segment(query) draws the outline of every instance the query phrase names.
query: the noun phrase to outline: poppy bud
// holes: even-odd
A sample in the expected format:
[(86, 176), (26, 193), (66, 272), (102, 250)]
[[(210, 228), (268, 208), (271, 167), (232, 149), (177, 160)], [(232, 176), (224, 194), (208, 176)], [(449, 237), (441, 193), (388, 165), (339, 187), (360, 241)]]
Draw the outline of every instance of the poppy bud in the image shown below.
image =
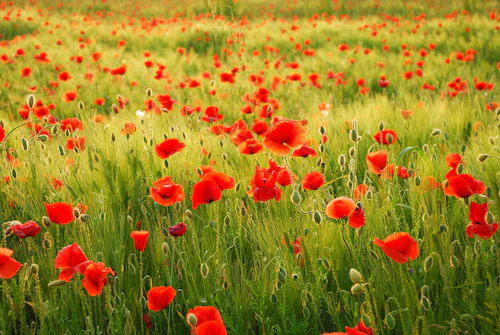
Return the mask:
[(325, 133), (325, 129), (323, 125), (322, 124), (319, 128), (319, 133), (322, 135), (326, 134)]
[(228, 155), (224, 152), (223, 154), (222, 152), (222, 159), (226, 161), (228, 159)]
[(491, 198), (493, 194), (493, 191), (491, 187), (486, 187), (486, 196), (489, 198)]
[(49, 288), (54, 287), (62, 286), (66, 284), (66, 281), (64, 280), (57, 280), (50, 282), (48, 285)]
[(292, 279), (296, 281), (299, 279), (299, 275), (295, 273), (292, 274)]
[(169, 251), (169, 246), (165, 241), (162, 246), (162, 250), (164, 253), (168, 253)]
[(192, 218), (192, 212), (190, 210), (186, 210), (185, 212), (185, 216), (190, 219)]
[(36, 264), (32, 264), (30, 267), (30, 272), (33, 274), (37, 274), (39, 271), (39, 266)]
[(323, 266), (326, 270), (330, 270), (330, 264), (327, 258), (323, 258)]
[(146, 91), (147, 98), (148, 97), (153, 97), (154, 93), (153, 95), (153, 90), (151, 88), (147, 88)]
[(493, 224), (495, 220), (495, 219), (491, 211), (488, 211), (485, 216), (485, 222), (488, 224)]
[(116, 138), (116, 135), (113, 133), (111, 133), (111, 138), (112, 142), (115, 142)]
[(441, 134), (441, 130), (437, 128), (434, 128), (431, 133), (430, 136), (436, 136)]
[(488, 155), (484, 154), (481, 154), (477, 156), (477, 160), (482, 163), (488, 158)]
[(77, 218), (80, 216), (80, 211), (79, 209), (75, 207), (74, 209), (73, 207), (73, 216)]
[(352, 268), (349, 271), (349, 277), (352, 282), (356, 284), (360, 284), (362, 281), (362, 277), (361, 275), (356, 269)]
[(352, 129), (349, 134), (350, 136), (350, 140), (355, 143), (356, 143), (358, 138), (357, 133), (358, 132), (354, 129)]
[(433, 260), (432, 256), (428, 256), (425, 260), (424, 265), (424, 271), (427, 272), (431, 269), (433, 264)]
[(193, 313), (189, 313), (187, 316), (187, 322), (190, 326), (195, 327), (196, 327), (197, 323), (197, 316)]
[(23, 137), (21, 141), (22, 143), (23, 150), (27, 151), (28, 149), (28, 143), (26, 139), (24, 138)]
[(387, 313), (384, 319), (384, 321), (385, 325), (391, 330), (395, 328), (396, 322), (394, 318), (391, 313)]
[(350, 157), (354, 157), (356, 153), (356, 148), (354, 147), (350, 147), (349, 149), (349, 153)]
[(351, 288), (351, 293), (355, 295), (357, 295), (361, 294), (364, 290), (362, 286), (362, 285), (359, 284), (358, 283), (354, 284)]
[(351, 121), (352, 129), (356, 129), (357, 131), (357, 120), (353, 120)]
[(322, 153), (326, 152), (325, 151), (325, 146), (322, 142), (319, 146), (319, 151)]
[(420, 186), (421, 182), (421, 178), (418, 176), (416, 176), (414, 181), (416, 186)]
[(341, 166), (345, 166), (346, 162), (346, 159), (344, 155), (342, 153), (340, 156), (339, 154), (338, 160), (338, 164)]
[(439, 227), (439, 232), (441, 233), (445, 233), (447, 232), (447, 228), (446, 226), (441, 224)]
[(200, 268), (200, 272), (203, 278), (206, 279), (208, 277), (209, 273), (209, 268), (207, 264), (206, 263), (202, 263), (204, 264), (201, 264)]
[(393, 139), (394, 139), (392, 135), (389, 133), (386, 135), (386, 139), (388, 143), (393, 143)]
[(166, 158), (163, 162), (163, 163), (165, 167), (166, 168), (170, 167), (169, 166), (168, 160)]
[(222, 286), (222, 287), (224, 290), (228, 290), (230, 286), (228, 282), (225, 280), (224, 279)]
[(117, 106), (115, 106), (117, 105), (113, 103), (111, 107), (112, 111), (116, 114), (120, 113), (119, 112), (119, 110)]
[(366, 326), (364, 327), (371, 327), (371, 320), (369, 316), (365, 314), (362, 314), (361, 319), (362, 323)]
[(320, 224), (322, 220), (321, 214), (317, 211), (316, 210), (313, 214), (313, 219), (316, 224)]
[(369, 250), (371, 256), (375, 259), (379, 259), (379, 257), (373, 250)]
[(295, 205), (299, 205), (301, 202), (301, 197), (299, 192), (298, 191), (294, 191), (291, 196), (290, 198), (292, 203)]
[(460, 263), (458, 258), (456, 256), (452, 255), (451, 254), (450, 261), (450, 265), (451, 267), (456, 268), (458, 267)]
[(319, 266), (323, 265), (323, 259), (322, 258), (318, 258), (317, 261), (317, 263)]
[(78, 108), (81, 112), (82, 111), (85, 109), (85, 106), (83, 102), (81, 101), (80, 100), (78, 104)]
[(223, 147), (224, 145), (224, 143), (222, 139), (218, 141), (220, 142), (219, 143), (220, 147)]
[(493, 137), (489, 137), (488, 139), (491, 145), (495, 145), (495, 138)]
[(100, 215), (100, 219), (103, 223), (105, 221), (106, 217), (106, 216), (105, 212), (101, 212)]
[(41, 135), (39, 135), (38, 138), (41, 142), (46, 142), (49, 138), (47, 135), (43, 134)]
[(50, 227), (51, 223), (51, 220), (48, 218), (50, 217), (44, 216), (42, 218), (42, 224), (47, 227)]
[(34, 107), (36, 100), (34, 95), (33, 94), (29, 94), (31, 95), (28, 95), (27, 100), (27, 104), (30, 109), (32, 109)]
[(384, 122), (385, 121), (381, 120), (378, 125), (378, 127), (380, 131), (384, 130), (385, 126)]
[(319, 157), (316, 162), (317, 166), (319, 166), (324, 162), (322, 157)]
[(86, 223), (88, 222), (90, 218), (89, 215), (85, 214), (80, 214), (82, 215), (78, 216), (78, 218), (82, 223)]

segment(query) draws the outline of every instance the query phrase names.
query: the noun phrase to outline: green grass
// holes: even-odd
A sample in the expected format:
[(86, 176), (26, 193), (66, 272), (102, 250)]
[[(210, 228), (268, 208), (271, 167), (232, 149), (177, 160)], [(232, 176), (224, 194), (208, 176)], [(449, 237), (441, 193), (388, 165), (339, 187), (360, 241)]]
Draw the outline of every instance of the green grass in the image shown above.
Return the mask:
[[(132, 11), (136, 4), (84, 3), (46, 9), (53, 4), (41, 1), (42, 18), (33, 7), (9, 7), (0, 10), (2, 17), (12, 10), (11, 20), (0, 23), (3, 42), (24, 35), (0, 48), (13, 62), (0, 63), (0, 118), (9, 136), (0, 145), (2, 158), (10, 147), (20, 165), (0, 162), (0, 175), (11, 180), (0, 184), (0, 222), (41, 220), (46, 214), (44, 203), (63, 202), (88, 205), (89, 222), (76, 221), (64, 226), (53, 224), (26, 240), (6, 235), (8, 224), (2, 226), (0, 246), (14, 250), (13, 257), (24, 265), (13, 279), (0, 279), (0, 330), (5, 334), (123, 334), (161, 333), (186, 334), (191, 330), (184, 319), (189, 309), (203, 304), (218, 308), (229, 334), (318, 334), (339, 331), (368, 318), (376, 334), (495, 334), (499, 328), (500, 267), (498, 233), (488, 240), (466, 237), (470, 201), (489, 202), (489, 210), (499, 218), (500, 162), (492, 156), (481, 164), (476, 158), (481, 153), (499, 156), (499, 117), (485, 106), (498, 100), (498, 21), (490, 19), (491, 8), (498, 8), (498, 2), (434, 2), (404, 3), (389, 0), (377, 9), (369, 1), (357, 5), (339, 0), (336, 8), (328, 1), (294, 4), (280, 2), (273, 8), (261, 1), (171, 3), (154, 2)], [(281, 106), (274, 115), (308, 121), (306, 135), (318, 153), (318, 158), (282, 158), (267, 150), (252, 156), (241, 155), (228, 137), (213, 136), (197, 112), (185, 117), (178, 114), (181, 106), (219, 106), (226, 126), (241, 118), (250, 126), (256, 115), (241, 114), (242, 96), (258, 89), (247, 77), (263, 71), (264, 85)], [(47, 287), (59, 276), (53, 260), (60, 249), (76, 241), (90, 260), (102, 261), (116, 272), (99, 297), (90, 297), (80, 283), (80, 273), (65, 286)], [(56, 124), (47, 127), (53, 138), (43, 143), (25, 127), (14, 128), (23, 122), (17, 111), (32, 93), (45, 104), (56, 104), (51, 113), (60, 120), (75, 116), (84, 122), (86, 149), (79, 153), (65, 149), (68, 136)], [(256, 166), (267, 167), (269, 158), (284, 166), (289, 163), (302, 198), (301, 209), (321, 212), (321, 223), (315, 223), (311, 214), (304, 214), (289, 200), (294, 186), (283, 187), (282, 201), (258, 203), (246, 195)], [(487, 194), (464, 200), (445, 196), (441, 188), (422, 193), (416, 177), (432, 176), (442, 183), (448, 170), (445, 158), (451, 152), (464, 156), (463, 171), (484, 182)], [(223, 192), (222, 200), (193, 209), (190, 201), (198, 167), (215, 161), (214, 169), (233, 177), (237, 186)], [(367, 224), (356, 231), (343, 220), (332, 220), (324, 215), (325, 205), (335, 197), (354, 195), (349, 183), (369, 185), (371, 197), (361, 200)], [(372, 241), (403, 230), (417, 240), (421, 255), (406, 264), (397, 264), (386, 256)], [(371, 150), (387, 149), (392, 165), (407, 147), (415, 147), (402, 156), (398, 164), (414, 171), (413, 178), (385, 180), (367, 171), (365, 156)], [(162, 207), (148, 195), (154, 181), (166, 175), (184, 188), (185, 200), (174, 206)], [(147, 311), (146, 293), (151, 286), (173, 286), (178, 292), (170, 307), (161, 312)], [(170, 94), (177, 102), (170, 113), (136, 116), (136, 110), (144, 110), (147, 87), (156, 94)], [(153, 150), (166, 136), (180, 139), (187, 147), (169, 158), (167, 167)], [(399, 135), (396, 144), (384, 148), (372, 139), (381, 120)], [(314, 192), (299, 188), (302, 177), (310, 171), (321, 171), (329, 184)], [(141, 256), (129, 235), (139, 224), (150, 233), (147, 249)], [(155, 69), (144, 67), (146, 51), (153, 53), (149, 60), (164, 65), (170, 79), (155, 80)], [(457, 77), (467, 81), (467, 92), (450, 99), (447, 84)], [(363, 293), (354, 295), (348, 273), (354, 267), (363, 277)], [(301, 73), (304, 84), (288, 82), (271, 91), (273, 76), (283, 80), (293, 72)], [(187, 233), (178, 239), (165, 234), (165, 228), (181, 221), (187, 223)], [(73, 78), (50, 93), (50, 82), (58, 81), (57, 64)], [(402, 73), (415, 70), (417, 60), (424, 60), (423, 76), (405, 80)], [(220, 82), (220, 73), (229, 71), (238, 66), (235, 85)], [(335, 85), (335, 79), (326, 79), (328, 71), (345, 72), (347, 85)], [(360, 142), (352, 143), (346, 123), (356, 119)], [(473, 62), (458, 62), (454, 52), (478, 51)], [(474, 77), (496, 85), (492, 91), (475, 91)], [(114, 68), (127, 63), (126, 75), (115, 78), (101, 69)], [(120, 94), (130, 102), (115, 115), (110, 108)], [(177, 84), (187, 78), (200, 80), (201, 87), (180, 89)], [(127, 137), (119, 132), (127, 121), (137, 124), (137, 132)], [(302, 236), (303, 261), (294, 256), (293, 241)], [(78, 99), (68, 103), (62, 101), (63, 92), (76, 88)], [(363, 77), (371, 92), (361, 96), (355, 80)], [(314, 57), (305, 56), (294, 48), (296, 43), (316, 51)], [(321, 90), (308, 84), (308, 75), (319, 73)], [(50, 63), (37, 63), (32, 56), (46, 50)], [(193, 17), (202, 13), (225, 14), (225, 20)], [(328, 140), (320, 152), (320, 124), (324, 124)], [(348, 158), (347, 170), (342, 171), (337, 162), (340, 153)], [(426, 58), (418, 57), (418, 50), (436, 44)], [(333, 105), (326, 116), (317, 107), (322, 101)], [(377, 86), (381, 74), (391, 81), (388, 89)], [(406, 121), (400, 114), (401, 109), (412, 109), (415, 114)], [(154, 328), (147, 330), (142, 314), (150, 314)], [(49, 181), (54, 177), (65, 184), (58, 192)], [(103, 125), (91, 121), (96, 113), (107, 116)], [(382, 12), (400, 18), (400, 26), (384, 18)], [(31, 77), (21, 79), (21, 68), (32, 67)], [(158, 25), (141, 27), (141, 16), (149, 23), (155, 17)], [(219, 54), (222, 68), (214, 68), (212, 55)], [(412, 52), (412, 57), (402, 57), (402, 43)], [(287, 62), (300, 62), (300, 69), (284, 68)], [(98, 64), (90, 59), (93, 52), (103, 53)], [(372, 37), (372, 25), (387, 24)], [(433, 85), (436, 91), (421, 90), (424, 81)], [(85, 57), (80, 65), (70, 60), (76, 54)], [(425, 272), (423, 263), (431, 256), (433, 265)], [(97, 11), (114, 13), (111, 17), (98, 18)], [(349, 44), (350, 51), (337, 51), (340, 43)], [(103, 107), (93, 104), (97, 97), (106, 98)], [(27, 56), (13, 57), (18, 48), (23, 48)], [(412, 18), (425, 12), (426, 20), (415, 22)], [(330, 22), (321, 17), (322, 12), (336, 16)], [(190, 56), (177, 54), (177, 47), (184, 47)], [(453, 20), (443, 17), (455, 10), (459, 13)], [(265, 50), (266, 45), (280, 49), (277, 54)], [(93, 13), (92, 22), (82, 20), (86, 13)], [(483, 124), (477, 132), (471, 128), (475, 122)], [(395, 322), (393, 330), (387, 326), (392, 315)], [(239, 25), (244, 14), (248, 17), (247, 25)], [(351, 15), (351, 19), (339, 19), (342, 12)], [(438, 136), (430, 136), (435, 128), (442, 130)], [(36, 274), (30, 270), (35, 263), (40, 268)], [(308, 20), (316, 13), (321, 14), (317, 21)], [(127, 42), (121, 49), (116, 46), (121, 39)], [(414, 60), (412, 65), (403, 65), (406, 58)], [(84, 78), (91, 71), (92, 83)], [(175, 12), (184, 12), (174, 22)], [(92, 42), (80, 49), (87, 38)], [(462, 16), (462, 8), (472, 13)], [(273, 65), (281, 57), (280, 68)]]

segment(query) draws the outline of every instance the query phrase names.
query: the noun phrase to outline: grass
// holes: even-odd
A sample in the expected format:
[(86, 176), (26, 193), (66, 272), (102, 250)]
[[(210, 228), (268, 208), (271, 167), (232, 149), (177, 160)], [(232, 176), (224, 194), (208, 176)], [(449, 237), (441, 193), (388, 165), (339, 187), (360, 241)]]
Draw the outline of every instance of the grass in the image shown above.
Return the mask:
[[(2, 157), (9, 151), (20, 164), (0, 163), (0, 176), (10, 178), (0, 185), (1, 246), (14, 250), (13, 257), (24, 265), (14, 278), (1, 280), (0, 330), (5, 334), (187, 333), (190, 329), (185, 320), (189, 309), (202, 304), (218, 308), (229, 334), (318, 334), (343, 330), (362, 320), (380, 334), (495, 334), (500, 327), (498, 308), (500, 266), (497, 234), (486, 240), (466, 236), (470, 202), (488, 202), (491, 213), (499, 218), (499, 162), (493, 157), (477, 162), (478, 154), (498, 155), (499, 117), (485, 105), (498, 100), (498, 84), (490, 91), (476, 91), (473, 80), (498, 83), (497, 22), (489, 17), (497, 2), (442, 2), (439, 7), (424, 1), (410, 4), (390, 1), (375, 9), (371, 1), (355, 5), (341, 0), (334, 9), (331, 2), (279, 3), (272, 8), (264, 2), (150, 3), (145, 5), (92, 2), (56, 7), (42, 0), (37, 7), (2, 7), (2, 15), (11, 19), (0, 24), (4, 42), (0, 51), (13, 62), (3, 62), (0, 77), (0, 118), (8, 135), (0, 145)], [(307, 121), (307, 137), (319, 155), (315, 158), (282, 158), (266, 150), (253, 156), (240, 154), (228, 136), (212, 135), (200, 118), (207, 106), (219, 106), (226, 126), (241, 118), (250, 126), (257, 116), (241, 114), (244, 93), (252, 94), (262, 85), (280, 105), (273, 115)], [(90, 260), (101, 261), (115, 270), (100, 296), (90, 297), (80, 283), (80, 273), (64, 286), (48, 287), (60, 275), (53, 262), (59, 250), (76, 241)], [(86, 148), (80, 152), (65, 149), (69, 134), (61, 130), (59, 122), (52, 125), (37, 120), (53, 137), (45, 142), (24, 126), (18, 111), (30, 95), (56, 107), (50, 111), (59, 121), (71, 116), (83, 121), (86, 129), (74, 133), (86, 137)], [(445, 157), (452, 152), (464, 156), (463, 171), (486, 184), (486, 193), (463, 200), (445, 196), (441, 188), (424, 193), (416, 180), (430, 175), (443, 182), (449, 169)], [(259, 203), (246, 195), (256, 166), (267, 167), (269, 158), (290, 169), (298, 177), (293, 186), (282, 187), (282, 201)], [(60, 202), (87, 205), (88, 222), (75, 219), (71, 224), (43, 226), (38, 236), (21, 239), (7, 232), (12, 220), (41, 222), (47, 214), (43, 203)], [(197, 167), (208, 164), (234, 178), (236, 186), (223, 192), (221, 200), (192, 209), (190, 197), (197, 177)], [(339, 196), (353, 197), (353, 185), (369, 185), (369, 196), (361, 200), (367, 224), (358, 230), (349, 227), (346, 220), (331, 220), (324, 213), (327, 202)], [(383, 239), (394, 232), (408, 232), (418, 243), (420, 255), (406, 264), (397, 264), (372, 243), (375, 236)], [(407, 179), (383, 179), (367, 171), (366, 153), (385, 148), (391, 163), (407, 167), (415, 174)], [(173, 206), (161, 207), (148, 195), (154, 181), (166, 175), (184, 188), (185, 200)], [(147, 310), (146, 293), (152, 286), (172, 286), (178, 291), (171, 305), (159, 313)], [(177, 101), (170, 113), (136, 115), (137, 110), (144, 111), (148, 88), (156, 95), (168, 94)], [(187, 147), (163, 162), (153, 149), (166, 137), (180, 139)], [(398, 134), (396, 144), (382, 147), (372, 139), (381, 120)], [(327, 185), (314, 192), (300, 188), (303, 175), (314, 170), (323, 173)], [(141, 229), (151, 232), (145, 252), (136, 251), (130, 232)], [(468, 82), (466, 91), (451, 98), (447, 84), (458, 77)], [(349, 271), (353, 267), (362, 275), (362, 292), (353, 295)], [(175, 239), (165, 229), (180, 222), (187, 223), (187, 234)], [(424, 60), (423, 77), (402, 78), (404, 72), (416, 70), (418, 60)], [(346, 85), (335, 85), (335, 79), (327, 79), (327, 71), (345, 72)], [(454, 56), (469, 49), (477, 51), (473, 62), (460, 62)], [(346, 121), (356, 120), (360, 141), (351, 141)], [(229, 72), (237, 66), (234, 85), (220, 81), (220, 72)], [(182, 117), (178, 111), (185, 105), (201, 107), (202, 112)], [(103, 70), (124, 64), (128, 65), (124, 76), (113, 76)], [(300, 194), (305, 215), (289, 200), (295, 188)], [(126, 122), (135, 122), (138, 131), (126, 137), (120, 132)], [(116, 115), (111, 104), (118, 105), (117, 94), (129, 101)], [(363, 77), (370, 92), (362, 96), (355, 81)], [(198, 79), (200, 88), (179, 88), (178, 83)], [(66, 90), (77, 90), (77, 98), (71, 102), (61, 100)], [(46, 50), (50, 63), (37, 63), (32, 57)], [(308, 75), (319, 73), (321, 89), (309, 84)], [(154, 79), (158, 63), (164, 65), (166, 78)], [(72, 78), (67, 82), (57, 80), (59, 71), (68, 71)], [(301, 237), (301, 256), (294, 255), (294, 240)], [(337, 162), (340, 154), (347, 156), (347, 168), (342, 170)], [(248, 77), (259, 74), (265, 82), (255, 86)], [(386, 89), (377, 84), (382, 74), (391, 82)], [(303, 76), (298, 83), (286, 79), (295, 71)], [(399, 111), (413, 109), (414, 115), (406, 121)], [(91, 121), (96, 114), (106, 115), (104, 124)], [(327, 115), (317, 105), (324, 102), (332, 105)], [(21, 78), (21, 69), (31, 67), (31, 77)], [(319, 126), (323, 125), (328, 139), (323, 146)], [(406, 44), (413, 55), (403, 57), (401, 45)], [(148, 329), (142, 315), (151, 316), (153, 329)], [(92, 62), (92, 52), (102, 52), (100, 62)], [(421, 90), (424, 81), (434, 86), (436, 91)], [(60, 191), (51, 183), (53, 177), (63, 182)], [(337, 50), (341, 42), (351, 47), (345, 53)], [(213, 55), (218, 54), (222, 67), (214, 67)], [(299, 62), (298, 70), (284, 67), (289, 62)], [(23, 58), (13, 56), (20, 47), (27, 53)], [(314, 49), (315, 56), (304, 56), (303, 49)], [(321, 223), (314, 222), (312, 211), (321, 215)], [(80, 65), (70, 59), (78, 55), (84, 56)], [(106, 99), (103, 106), (94, 105), (97, 97)], [(143, 64), (148, 58), (156, 64), (152, 69)], [(398, 17), (399, 24), (388, 19), (383, 13)], [(271, 90), (274, 77), (279, 77), (280, 85)], [(427, 49), (428, 57), (417, 56), (421, 48)], [(459, 14), (448, 20), (443, 15), (455, 11)], [(425, 20), (413, 19), (424, 12)], [(60, 81), (56, 90), (49, 84)], [(92, 82), (84, 74), (93, 73)]]

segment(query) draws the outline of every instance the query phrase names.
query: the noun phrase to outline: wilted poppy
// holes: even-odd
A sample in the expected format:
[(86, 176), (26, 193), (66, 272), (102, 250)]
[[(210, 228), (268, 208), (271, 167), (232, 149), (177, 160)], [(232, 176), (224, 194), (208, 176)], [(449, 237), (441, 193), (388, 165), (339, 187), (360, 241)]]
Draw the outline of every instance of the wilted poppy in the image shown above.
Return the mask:
[(349, 217), (356, 209), (356, 203), (351, 199), (347, 197), (339, 197), (332, 200), (327, 204), (326, 209), (326, 215), (331, 218), (336, 219), (341, 219), (345, 217)]
[(58, 279), (70, 282), (71, 279), (77, 271), (84, 275), (86, 267), (93, 261), (88, 260), (80, 247), (76, 242), (72, 244), (65, 247), (59, 251), (55, 259), (54, 264), (54, 268), (63, 269), (61, 273), (59, 274)]
[(282, 156), (289, 154), (290, 149), (298, 149), (305, 143), (305, 129), (301, 122), (296, 120), (282, 119), (272, 125), (267, 132), (265, 136), (264, 145), (272, 152), (277, 155)]
[[(483, 182), (474, 179), (471, 175), (465, 174), (456, 174), (458, 175), (451, 174), (447, 174), (447, 183), (443, 183), (443, 189), (444, 193), (448, 196), (453, 196), (457, 198), (467, 198), (475, 194), (483, 194), (485, 191), (485, 186)], [(451, 172), (455, 171), (452, 168)]]
[(168, 233), (172, 236), (175, 237), (179, 237), (184, 235), (187, 229), (187, 227), (185, 223), (181, 222), (173, 226), (169, 226), (167, 229)]
[(316, 190), (321, 187), (324, 183), (324, 179), (323, 175), (319, 172), (311, 172), (306, 174), (303, 178), (302, 183), (303, 188), (307, 190)]
[(148, 231), (133, 231), (130, 235), (134, 241), (134, 245), (136, 249), (142, 252), (144, 251), (147, 245), (149, 233)]
[(11, 257), (13, 253), (12, 250), (6, 248), (0, 247), (0, 278), (7, 279), (11, 278), (19, 271), (22, 266), (23, 265)]
[(148, 309), (154, 311), (159, 311), (167, 307), (171, 303), (174, 298), (176, 294), (176, 290), (170, 286), (167, 287), (163, 286), (153, 287), (148, 291), (147, 296)]
[(181, 150), (185, 148), (185, 143), (181, 142), (176, 138), (169, 138), (160, 143), (155, 146), (155, 150), (158, 156), (162, 159), (166, 159), (170, 156), (177, 152), (183, 151)]
[(488, 203), (479, 204), (474, 202), (473, 201), (470, 205), (469, 217), (471, 221), (466, 229), (466, 233), (468, 237), (473, 238), (474, 234), (478, 236), (483, 239), (487, 239), (491, 237), (498, 229), (498, 223), (494, 222), (489, 224), (486, 221), (486, 216), (488, 212)]
[(52, 223), (60, 224), (62, 225), (70, 223), (74, 220), (73, 210), (73, 206), (67, 203), (59, 202), (51, 204), (44, 203), (47, 211), (47, 215)]
[(35, 236), (39, 233), (41, 228), (35, 221), (30, 220), (22, 224), (11, 224), (10, 227), (13, 233), (20, 238), (25, 238), (29, 236)]
[[(186, 318), (188, 323), (191, 327), (191, 334), (195, 334), (195, 330), (197, 335), (227, 335), (227, 334), (222, 318), (220, 314), (216, 308), (211, 306), (198, 306), (193, 309), (189, 309)], [(196, 319), (196, 324), (192, 324), (189, 322), (193, 319)], [(193, 316), (189, 315), (192, 314)]]
[(395, 130), (385, 129), (376, 133), (372, 138), (380, 144), (386, 145), (390, 145), (395, 143), (397, 138)]
[(97, 263), (93, 262), (86, 267), (82, 284), (85, 289), (90, 296), (100, 295), (104, 286), (106, 285), (107, 281), (107, 274), (115, 275), (114, 271), (109, 267), (105, 268), (105, 264), (101, 262)]
[(184, 196), (184, 192), (182, 186), (173, 182), (169, 176), (167, 176), (159, 179), (153, 183), (153, 186), (150, 190), (150, 195), (153, 200), (157, 203), (163, 206), (170, 206), (177, 202), (183, 201)]
[(384, 253), (390, 258), (400, 264), (405, 263), (410, 259), (414, 260), (419, 255), (419, 251), (417, 242), (406, 232), (399, 232), (393, 234), (389, 236), (383, 241), (375, 237), (374, 240), (375, 245), (381, 247)]
[(382, 170), (386, 167), (387, 163), (387, 151), (383, 150), (372, 152), (366, 155), (366, 160), (368, 167), (369, 171), (375, 174), (380, 175), (382, 174)]

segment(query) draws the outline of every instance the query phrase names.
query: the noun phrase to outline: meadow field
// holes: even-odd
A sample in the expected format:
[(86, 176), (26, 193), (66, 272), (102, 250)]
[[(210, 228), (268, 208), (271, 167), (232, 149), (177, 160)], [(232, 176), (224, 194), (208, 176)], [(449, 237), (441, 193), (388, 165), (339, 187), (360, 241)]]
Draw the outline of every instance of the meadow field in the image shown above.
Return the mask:
[(287, 0), (131, 1), (29, 1), (1, 1), (0, 7), (0, 334), (194, 334), (198, 335), (457, 334), (500, 334), (500, 261), (498, 223), (500, 215), (500, 118), (498, 82), (500, 75), (500, 3), (496, 1), (401, 1)]

